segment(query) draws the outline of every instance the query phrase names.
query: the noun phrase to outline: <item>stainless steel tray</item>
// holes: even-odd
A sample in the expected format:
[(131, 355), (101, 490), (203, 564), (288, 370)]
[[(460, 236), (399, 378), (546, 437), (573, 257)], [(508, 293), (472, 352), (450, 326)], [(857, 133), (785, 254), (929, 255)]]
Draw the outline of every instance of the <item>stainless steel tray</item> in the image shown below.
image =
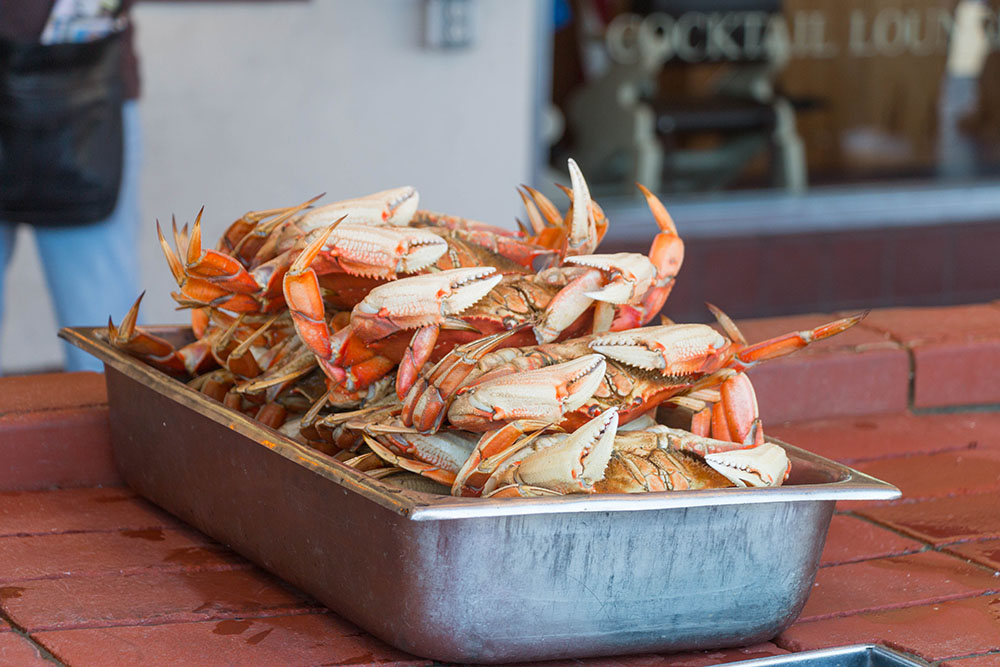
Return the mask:
[(927, 667), (928, 663), (915, 660), (884, 647), (870, 644), (832, 648), (738, 662), (728, 663), (728, 667)]
[[(102, 329), (63, 329), (60, 336), (105, 361), (113, 451), (124, 479), (140, 494), (301, 589), (371, 633), (402, 650), (442, 661), (495, 662), (702, 649), (751, 644), (773, 638), (795, 620), (809, 595), (836, 500), (898, 498), (896, 487), (782, 442), (794, 465), (787, 485), (775, 488), (500, 500), (462, 499), (402, 490), (373, 479), (221, 405), (107, 345)], [(185, 329), (153, 328), (161, 335), (182, 339)]]

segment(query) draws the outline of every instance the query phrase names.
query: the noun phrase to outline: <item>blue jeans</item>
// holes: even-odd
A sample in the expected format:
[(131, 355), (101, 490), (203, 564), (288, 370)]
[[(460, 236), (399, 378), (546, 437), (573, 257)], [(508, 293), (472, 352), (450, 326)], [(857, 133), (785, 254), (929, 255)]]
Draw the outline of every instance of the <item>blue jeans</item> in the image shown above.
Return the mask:
[[(87, 225), (63, 227), (37, 227), (33, 229), (48, 288), (53, 300), (59, 326), (101, 326), (107, 323), (110, 314), (118, 324), (139, 294), (138, 231), (140, 218), (138, 192), (138, 179), (141, 161), (141, 130), (136, 101), (128, 101), (123, 105), (124, 153), (123, 178), (115, 210), (107, 220)], [(3, 278), (14, 250), (17, 224), (0, 221), (0, 316), (3, 311)], [(103, 371), (102, 362), (77, 348), (63, 342), (66, 360), (65, 367), (68, 371), (90, 370)]]

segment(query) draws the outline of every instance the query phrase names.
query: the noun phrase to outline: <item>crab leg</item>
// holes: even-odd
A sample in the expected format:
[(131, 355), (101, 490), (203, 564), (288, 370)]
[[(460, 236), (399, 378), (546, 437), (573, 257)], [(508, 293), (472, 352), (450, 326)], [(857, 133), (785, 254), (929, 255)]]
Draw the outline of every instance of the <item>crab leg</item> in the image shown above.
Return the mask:
[[(760, 426), (759, 410), (753, 386), (745, 373), (735, 373), (722, 382), (719, 388), (719, 401), (712, 405), (706, 405), (704, 411), (709, 415), (711, 436), (715, 439), (741, 443), (748, 446), (764, 444), (763, 430)], [(700, 417), (697, 421), (702, 421), (705, 417)]]
[(526, 185), (523, 192), (519, 187), (517, 190), (527, 213), (528, 220), (531, 226), (531, 230), (537, 238), (541, 237), (545, 230), (550, 227), (547, 220), (543, 216), (541, 212), (529, 193)]
[(185, 374), (196, 375), (215, 367), (215, 361), (211, 354), (211, 347), (208, 341), (197, 341), (179, 350), (167, 341), (147, 332), (136, 326), (139, 308), (145, 293), (142, 292), (117, 328), (109, 316), (107, 335), (110, 344), (172, 375), (180, 375)]
[(476, 440), (458, 432), (445, 432), (432, 435), (427, 435), (416, 433), (384, 433), (373, 437), (367, 433), (363, 434), (366, 443), (380, 458), (405, 469), (431, 478), (443, 484), (450, 486), (455, 482), (456, 474), (472, 452)]
[(569, 220), (568, 231), (563, 252), (563, 258), (578, 255), (592, 253), (599, 241), (592, 201), (588, 186), (579, 167), (573, 159), (568, 159), (568, 166), (571, 182), (571, 205), (567, 215)]
[[(440, 328), (476, 330), (456, 317), (488, 293), (502, 278), (492, 267), (465, 268), (410, 277), (375, 287), (354, 309), (348, 325), (330, 337), (316, 275), (307, 267), (308, 253), (316, 252), (323, 239), (319, 237), (294, 264), (285, 279), (285, 295), (299, 334), (316, 355), (325, 373), (337, 383), (345, 383), (350, 390), (362, 389), (389, 372), (402, 360), (401, 372), (397, 376), (397, 392), (401, 397), (409, 390), (432, 351)], [(370, 344), (403, 330), (417, 330), (402, 358), (389, 358), (370, 348)]]
[[(236, 293), (209, 280), (187, 275), (184, 265), (170, 247), (163, 234), (158, 220), (156, 226), (159, 241), (172, 274), (180, 289), (179, 293), (171, 294), (181, 306), (199, 307), (210, 306), (236, 312), (259, 312), (260, 304), (256, 297), (243, 293)], [(175, 238), (180, 239), (179, 235), (175, 234)]]
[(522, 185), (518, 191), (527, 212), (534, 236), (530, 237), (531, 241), (545, 248), (555, 251), (561, 252), (565, 242), (566, 233), (564, 222), (560, 213), (553, 203), (539, 191), (527, 185)]
[(184, 271), (186, 276), (208, 281), (232, 293), (243, 294), (253, 294), (259, 292), (261, 287), (254, 278), (236, 258), (212, 249), (203, 250), (201, 242), (201, 221), (204, 209), (203, 207), (195, 218), (187, 244)]
[[(279, 229), (298, 212), (306, 208), (326, 194), (322, 193), (299, 205), (283, 209), (275, 209), (258, 214), (272, 214), (277, 216), (263, 224), (257, 224), (245, 234), (234, 244), (220, 242), (218, 250), (226, 251), (225, 245), (230, 245), (228, 252), (246, 265), (251, 266), (258, 252), (269, 239), (276, 229)], [(223, 237), (224, 242), (227, 237)]]
[(477, 330), (456, 317), (487, 294), (503, 278), (491, 267), (457, 269), (407, 278), (377, 287), (351, 312), (350, 335), (364, 341), (378, 340), (403, 329), (416, 329), (401, 362), (397, 376), (397, 393), (401, 398), (405, 396), (432, 352), (441, 328)]
[(325, 317), (325, 310), (316, 273), (310, 266), (334, 229), (344, 218), (342, 217), (328, 227), (325, 233), (319, 236), (303, 250), (291, 265), (283, 278), (283, 292), (297, 332), (309, 348), (321, 359), (330, 359), (332, 352), (330, 341), (330, 332)]
[(664, 376), (673, 377), (706, 374), (715, 370), (729, 359), (732, 342), (710, 326), (702, 324), (676, 324), (645, 327), (598, 336), (590, 342), (589, 347), (599, 353), (627, 365), (644, 370), (657, 371)]
[(765, 341), (744, 347), (737, 352), (729, 366), (739, 371), (745, 370), (760, 362), (787, 355), (812, 343), (833, 336), (850, 328), (867, 316), (866, 312), (857, 315), (836, 320), (819, 326), (814, 329), (788, 333)]
[(454, 481), (455, 473), (434, 464), (407, 458), (392, 451), (367, 434), (362, 434), (365, 442), (379, 458), (390, 464), (411, 472), (425, 476), (442, 484), (450, 486)]
[[(229, 254), (242, 260), (249, 260), (257, 250), (256, 246), (266, 238), (274, 228), (295, 214), (307, 208), (326, 194), (323, 193), (295, 206), (248, 212), (231, 224), (223, 234), (217, 246), (218, 251)], [(273, 218), (265, 223), (268, 218)]]
[(604, 278), (599, 270), (585, 270), (582, 274), (573, 279), (554, 296), (534, 327), (535, 336), (539, 343), (553, 342), (594, 303), (594, 299), (588, 294), (604, 286)]
[(681, 324), (644, 327), (600, 336), (589, 342), (590, 349), (633, 367), (659, 372), (665, 376), (693, 375), (704, 376), (725, 368), (743, 371), (762, 361), (784, 356), (815, 342), (845, 331), (863, 318), (862, 314), (824, 324), (814, 329), (790, 333), (751, 345), (745, 345), (730, 340), (705, 324)]

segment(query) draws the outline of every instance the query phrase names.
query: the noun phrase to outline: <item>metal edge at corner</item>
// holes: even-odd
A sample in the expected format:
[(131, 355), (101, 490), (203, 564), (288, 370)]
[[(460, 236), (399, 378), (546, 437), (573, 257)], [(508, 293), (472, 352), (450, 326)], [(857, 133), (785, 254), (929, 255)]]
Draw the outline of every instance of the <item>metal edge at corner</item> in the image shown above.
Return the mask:
[[(842, 658), (852, 658), (864, 656), (868, 658), (866, 664), (876, 666), (884, 663), (872, 661), (873, 656), (889, 661), (884, 667), (924, 667), (925, 663), (916, 661), (906, 655), (877, 644), (858, 644), (813, 650), (804, 652), (773, 656), (729, 663), (730, 667), (779, 667), (801, 665), (805, 667), (815, 664), (819, 661), (825, 661)], [(823, 662), (819, 664), (829, 664)]]

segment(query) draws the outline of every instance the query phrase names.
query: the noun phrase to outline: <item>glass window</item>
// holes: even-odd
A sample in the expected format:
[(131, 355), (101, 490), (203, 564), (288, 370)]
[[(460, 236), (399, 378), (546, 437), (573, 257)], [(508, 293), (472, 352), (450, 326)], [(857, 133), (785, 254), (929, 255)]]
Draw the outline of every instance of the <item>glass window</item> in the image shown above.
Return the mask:
[(823, 185), (915, 182), (967, 182), (995, 175), (1000, 164), (1000, 25), (997, 4), (980, 0), (585, 0), (558, 4), (554, 54), (553, 101), (565, 124), (551, 150), (552, 166), (562, 165), (572, 154), (599, 191), (629, 191), (636, 180), (670, 193), (775, 189), (799, 193)]

